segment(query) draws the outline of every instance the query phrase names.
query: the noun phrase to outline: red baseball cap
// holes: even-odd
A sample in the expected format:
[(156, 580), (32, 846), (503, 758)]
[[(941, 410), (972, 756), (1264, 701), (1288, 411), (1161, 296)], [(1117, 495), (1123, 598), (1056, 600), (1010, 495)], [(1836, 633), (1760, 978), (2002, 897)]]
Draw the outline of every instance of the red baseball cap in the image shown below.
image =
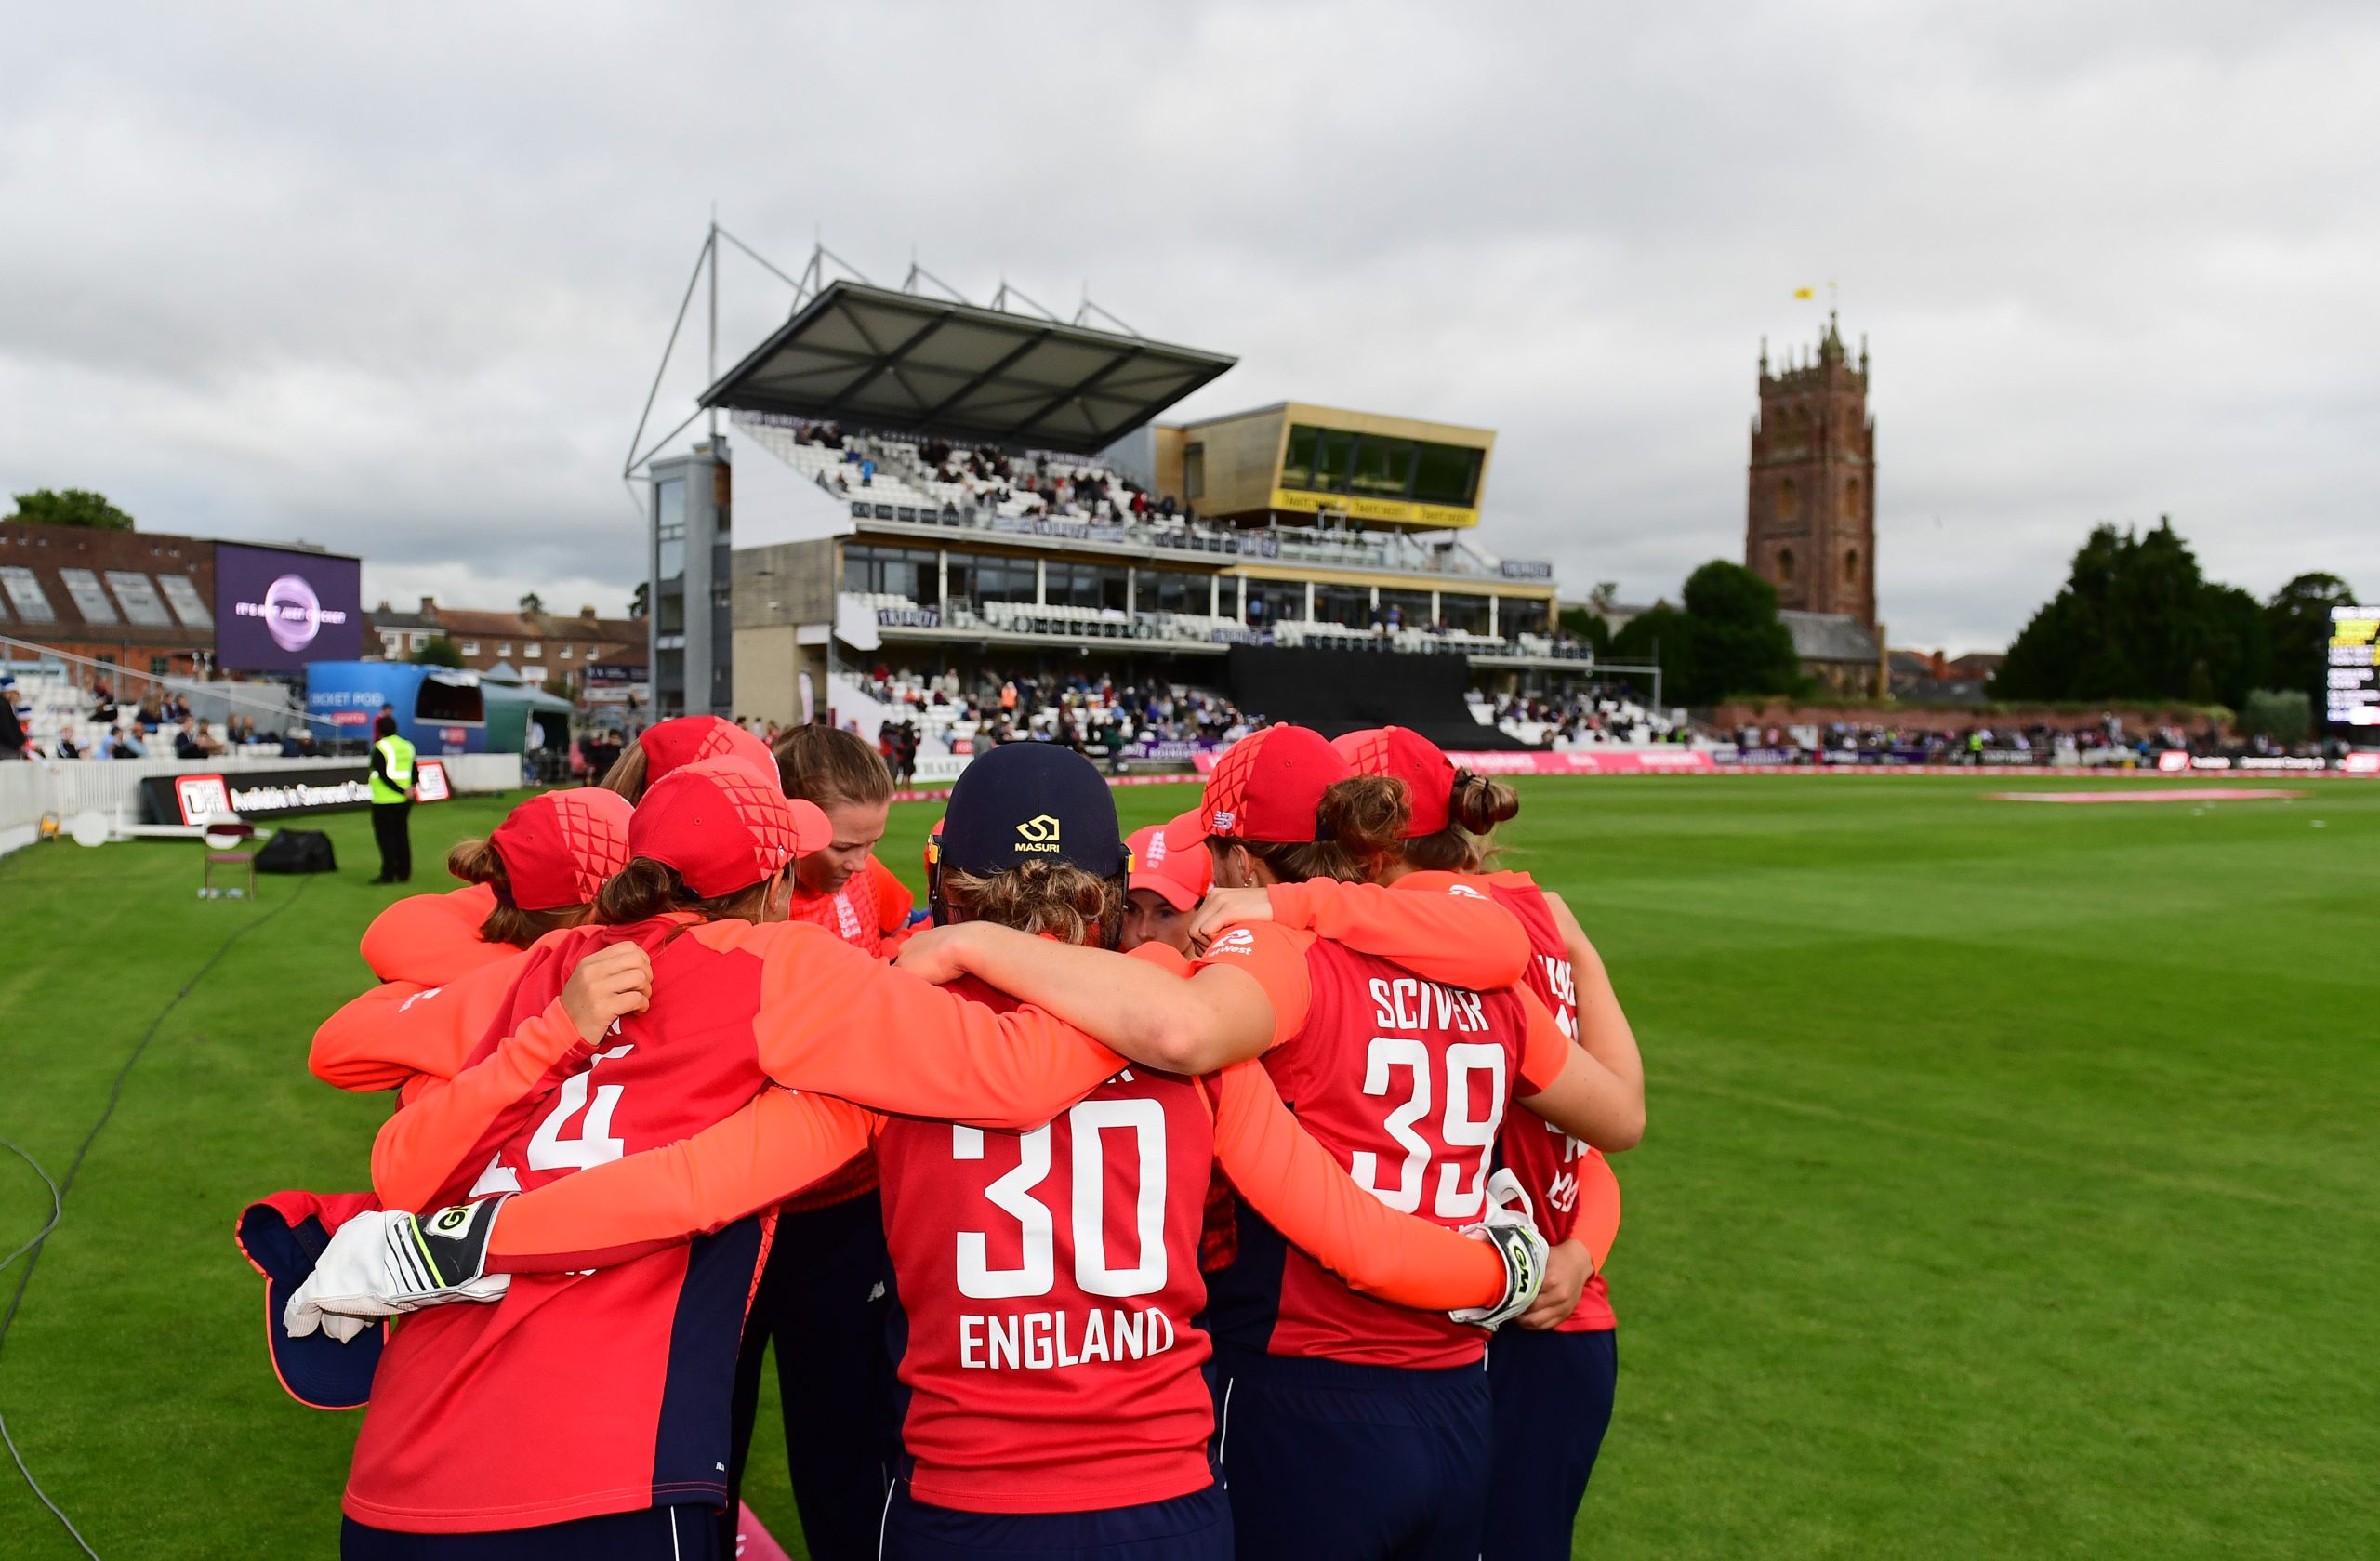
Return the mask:
[[(1163, 825), (1147, 827), (1128, 836), (1131, 866), (1127, 888), (1154, 892), (1178, 911), (1188, 911), (1200, 902), (1212, 886), (1212, 861), (1209, 853), (1198, 847), (1197, 809)], [(1168, 835), (1178, 830), (1190, 836), (1187, 844), (1173, 845)]]
[(1199, 808), (1167, 827), (1169, 844), (1180, 847), (1210, 836), (1265, 843), (1303, 843), (1320, 838), (1317, 810), (1328, 788), (1354, 774), (1345, 761), (1317, 732), (1293, 724), (1269, 726), (1237, 742), (1222, 756), (1207, 782)]
[(813, 803), (782, 796), (774, 774), (763, 781), (744, 760), (721, 757), (681, 765), (650, 787), (633, 810), (628, 834), (630, 854), (654, 859), (676, 869), (689, 889), (705, 899), (733, 893), (776, 875), (794, 855), (819, 850), (832, 840), (832, 827), (823, 812)]
[(1435, 743), (1408, 728), (1388, 727), (1351, 732), (1332, 740), (1331, 746), (1344, 757), (1355, 774), (1389, 776), (1406, 783), (1411, 816), (1404, 834), (1408, 840), (1443, 831), (1448, 823), (1450, 796), (1457, 773), (1452, 761)]
[(647, 759), (646, 785), (650, 785), (686, 764), (721, 758), (734, 759), (762, 774), (772, 786), (779, 784), (779, 767), (769, 747), (743, 727), (712, 714), (666, 720), (647, 730), (638, 740)]
[(519, 804), (491, 834), (490, 842), (504, 865), (511, 904), (522, 910), (547, 910), (591, 903), (604, 881), (628, 862), (631, 805), (615, 792), (591, 787), (544, 792)]

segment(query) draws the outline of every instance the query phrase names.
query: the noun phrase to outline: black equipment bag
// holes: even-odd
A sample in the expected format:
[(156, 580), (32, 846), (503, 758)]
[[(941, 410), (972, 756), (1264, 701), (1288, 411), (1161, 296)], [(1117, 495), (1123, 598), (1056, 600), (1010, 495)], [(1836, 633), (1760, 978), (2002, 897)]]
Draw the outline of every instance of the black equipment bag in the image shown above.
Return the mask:
[(258, 852), (255, 866), (258, 872), (297, 874), (337, 871), (333, 843), (325, 832), (311, 830), (282, 828)]

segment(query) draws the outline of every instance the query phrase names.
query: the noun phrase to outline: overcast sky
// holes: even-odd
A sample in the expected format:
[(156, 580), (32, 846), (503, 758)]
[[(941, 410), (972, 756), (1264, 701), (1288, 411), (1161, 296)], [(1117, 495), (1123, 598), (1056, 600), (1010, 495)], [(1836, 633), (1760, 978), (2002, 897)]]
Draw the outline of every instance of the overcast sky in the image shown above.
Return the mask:
[[(154, 530), (322, 543), (364, 555), (366, 597), (504, 606), (533, 587), (555, 608), (622, 611), (642, 555), (617, 470), (708, 214), (792, 270), (816, 236), (879, 282), (898, 283), (912, 257), (980, 301), (1005, 277), (1052, 308), (1090, 296), (1144, 333), (1236, 354), (1241, 364), (1181, 410), (1210, 414), (1289, 397), (1492, 427), (1501, 433), (1481, 540), (1498, 552), (1553, 556), (1571, 594), (1614, 579), (1629, 601), (1669, 593), (1702, 560), (1740, 557), (1755, 354), (1815, 341), (1832, 279), (1846, 336), (1870, 338), (1879, 456), (1881, 607), (1897, 645), (1998, 648), (2053, 589), (2091, 523), (2172, 516), (2214, 575), (2265, 594), (2294, 573), (2327, 568), (2380, 595), (2380, 10), (2355, 4), (1396, 6), (487, 7), (8, 6), (0, 125), (0, 488), (98, 487)], [(731, 258), (721, 350), (729, 362), (784, 313), (787, 290)], [(664, 392), (671, 423), (702, 377), (696, 351)]]

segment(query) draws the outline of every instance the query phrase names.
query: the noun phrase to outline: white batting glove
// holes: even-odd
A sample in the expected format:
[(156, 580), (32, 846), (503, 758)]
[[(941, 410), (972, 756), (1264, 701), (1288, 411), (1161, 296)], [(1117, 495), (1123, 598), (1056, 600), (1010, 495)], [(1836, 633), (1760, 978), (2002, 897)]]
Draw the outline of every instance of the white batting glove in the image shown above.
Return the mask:
[(381, 1210), (361, 1213), (339, 1226), (307, 1280), (291, 1295), (283, 1322), (290, 1337), (305, 1337), (319, 1328), (331, 1337), (346, 1343), (378, 1319), (455, 1301), (493, 1302), (508, 1292), (510, 1275), (484, 1273), (485, 1251), (503, 1196), (444, 1209), (425, 1219), (403, 1211)]
[(1448, 1314), (1453, 1321), (1492, 1329), (1527, 1311), (1537, 1296), (1545, 1276), (1550, 1249), (1547, 1240), (1534, 1226), (1529, 1200), (1509, 1168), (1495, 1171), (1487, 1183), (1488, 1207), (1482, 1220), (1463, 1228), (1461, 1234), (1492, 1246), (1505, 1262), (1506, 1286), (1501, 1301), (1491, 1306), (1456, 1309)]

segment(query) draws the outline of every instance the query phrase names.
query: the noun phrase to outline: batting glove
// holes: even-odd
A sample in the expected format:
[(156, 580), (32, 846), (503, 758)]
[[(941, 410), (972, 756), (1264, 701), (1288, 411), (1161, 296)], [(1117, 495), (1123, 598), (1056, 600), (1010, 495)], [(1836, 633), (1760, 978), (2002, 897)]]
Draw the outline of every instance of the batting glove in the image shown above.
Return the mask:
[(341, 1224), (309, 1277), (291, 1296), (283, 1319), (290, 1337), (304, 1337), (318, 1329), (344, 1343), (378, 1319), (455, 1301), (496, 1301), (509, 1290), (509, 1274), (484, 1274), (486, 1249), (503, 1196), (446, 1208), (426, 1218), (397, 1210), (366, 1211)]
[(1493, 1306), (1456, 1309), (1448, 1314), (1453, 1321), (1492, 1329), (1527, 1311), (1537, 1296), (1544, 1277), (1550, 1250), (1547, 1240), (1534, 1226), (1528, 1198), (1510, 1169), (1499, 1169), (1487, 1183), (1488, 1208), (1482, 1220), (1463, 1228), (1461, 1234), (1490, 1245), (1505, 1262), (1506, 1284), (1502, 1299)]

